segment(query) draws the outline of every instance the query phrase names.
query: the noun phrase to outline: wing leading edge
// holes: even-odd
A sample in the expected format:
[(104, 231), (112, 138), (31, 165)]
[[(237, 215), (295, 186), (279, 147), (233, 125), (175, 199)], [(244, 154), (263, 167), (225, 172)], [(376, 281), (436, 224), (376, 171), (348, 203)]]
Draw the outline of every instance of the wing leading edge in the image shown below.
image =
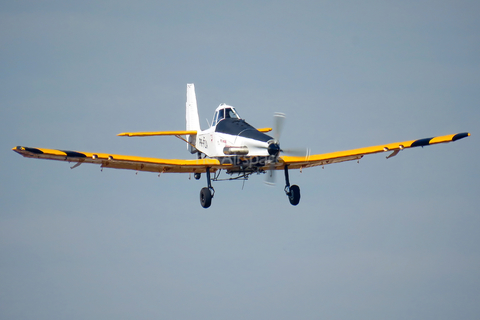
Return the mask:
[(213, 159), (183, 160), (184, 159), (165, 159), (120, 155), (100, 153), (96, 153), (72, 151), (36, 148), (18, 146), (12, 149), (12, 150), (27, 158), (34, 158), (72, 162), (78, 163), (74, 167), (84, 163), (89, 163), (98, 164), (106, 168), (125, 169), (139, 171), (144, 171), (160, 173), (166, 172), (173, 173), (205, 173), (208, 166), (214, 172), (221, 168), (227, 168), (231, 165), (225, 164), (220, 164), (219, 160)]
[(296, 169), (304, 167), (322, 166), (329, 164), (361, 159), (364, 155), (385, 152), (392, 152), (387, 158), (397, 155), (399, 151), (409, 148), (426, 146), (435, 144), (452, 142), (466, 137), (470, 136), (470, 133), (457, 133), (459, 134), (448, 135), (422, 139), (400, 142), (349, 150), (344, 151), (321, 154), (310, 155), (306, 157), (298, 157), (282, 156), (280, 159), (280, 164), (287, 165), (292, 169)]

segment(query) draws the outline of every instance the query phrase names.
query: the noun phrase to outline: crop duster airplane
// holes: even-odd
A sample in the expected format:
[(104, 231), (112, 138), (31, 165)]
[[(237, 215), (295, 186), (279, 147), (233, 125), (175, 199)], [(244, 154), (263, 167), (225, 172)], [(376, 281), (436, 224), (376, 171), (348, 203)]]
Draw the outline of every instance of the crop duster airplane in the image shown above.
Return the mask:
[[(290, 185), (289, 176), (289, 169), (299, 169), (361, 159), (364, 155), (377, 153), (390, 152), (387, 158), (393, 157), (404, 149), (454, 141), (467, 137), (470, 133), (461, 133), (416, 140), (399, 142), (344, 151), (312, 155), (307, 153), (284, 149), (280, 148), (280, 136), (285, 118), (285, 114), (275, 113), (273, 128), (256, 129), (247, 123), (232, 106), (221, 104), (216, 110), (210, 127), (201, 131), (199, 120), (194, 84), (187, 84), (186, 121), (186, 131), (173, 131), (120, 133), (119, 136), (137, 137), (154, 136), (174, 136), (186, 142), (188, 150), (198, 156), (195, 160), (165, 159), (98, 153), (58, 150), (18, 146), (12, 149), (24, 157), (72, 162), (76, 162), (72, 169), (84, 163), (100, 164), (102, 168), (124, 169), (162, 173), (193, 173), (196, 180), (200, 179), (202, 172), (206, 174), (207, 186), (200, 190), (200, 200), (202, 208), (209, 208), (215, 192), (211, 181), (246, 179), (253, 174), (267, 173), (266, 183), (273, 183), (275, 170), (283, 170), (285, 177), (285, 192), (291, 204), (295, 206), (300, 202), (300, 188), (296, 185)], [(219, 179), (221, 170), (225, 171), (230, 177)], [(266, 135), (269, 131), (273, 131), (273, 135)]]

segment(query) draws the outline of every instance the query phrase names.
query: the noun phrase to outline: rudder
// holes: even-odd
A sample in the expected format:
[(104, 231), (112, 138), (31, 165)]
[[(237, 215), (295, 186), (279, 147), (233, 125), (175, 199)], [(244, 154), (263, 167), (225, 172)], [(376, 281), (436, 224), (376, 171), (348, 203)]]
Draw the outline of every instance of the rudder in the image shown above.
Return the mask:
[[(200, 127), (198, 112), (194, 83), (190, 84), (187, 84), (187, 90), (186, 113), (186, 131), (195, 130), (198, 132), (201, 130)], [(194, 148), (196, 140), (196, 135), (188, 135), (186, 138), (189, 144), (187, 144), (187, 148), (191, 153), (195, 153), (198, 149)]]

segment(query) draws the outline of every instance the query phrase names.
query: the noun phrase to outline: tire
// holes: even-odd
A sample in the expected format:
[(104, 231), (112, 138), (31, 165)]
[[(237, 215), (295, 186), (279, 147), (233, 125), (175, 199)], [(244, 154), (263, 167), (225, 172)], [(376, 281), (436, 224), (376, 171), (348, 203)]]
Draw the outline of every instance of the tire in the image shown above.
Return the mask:
[(201, 178), (201, 173), (195, 173), (194, 176), (195, 179), (198, 180)]
[(298, 185), (292, 185), (290, 188), (288, 196), (290, 203), (295, 206), (299, 204), (300, 198), (300, 189)]
[(200, 194), (200, 198), (201, 206), (204, 208), (209, 208), (211, 204), (212, 196), (210, 189), (206, 187), (204, 187), (203, 189), (202, 187)]

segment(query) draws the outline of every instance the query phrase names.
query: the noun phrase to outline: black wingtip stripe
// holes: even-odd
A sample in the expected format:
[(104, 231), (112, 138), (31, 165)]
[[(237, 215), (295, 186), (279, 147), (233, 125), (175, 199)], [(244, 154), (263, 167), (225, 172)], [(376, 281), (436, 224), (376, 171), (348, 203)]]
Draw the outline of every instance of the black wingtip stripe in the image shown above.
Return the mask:
[(455, 141), (469, 136), (469, 133), (465, 132), (464, 133), (460, 133), (455, 135), (452, 139), (452, 141)]
[(68, 157), (82, 158), (86, 158), (86, 155), (85, 154), (74, 151), (70, 151), (60, 150), (58, 151), (64, 152), (67, 156)]
[(412, 143), (411, 147), (416, 147), (429, 145), (431, 140), (433, 139), (433, 137), (431, 138), (426, 138), (417, 140)]
[[(39, 149), (35, 148), (25, 147), (23, 147), (24, 150), (31, 153), (38, 154), (44, 154), (44, 152)], [(18, 150), (18, 147), (17, 148)]]

